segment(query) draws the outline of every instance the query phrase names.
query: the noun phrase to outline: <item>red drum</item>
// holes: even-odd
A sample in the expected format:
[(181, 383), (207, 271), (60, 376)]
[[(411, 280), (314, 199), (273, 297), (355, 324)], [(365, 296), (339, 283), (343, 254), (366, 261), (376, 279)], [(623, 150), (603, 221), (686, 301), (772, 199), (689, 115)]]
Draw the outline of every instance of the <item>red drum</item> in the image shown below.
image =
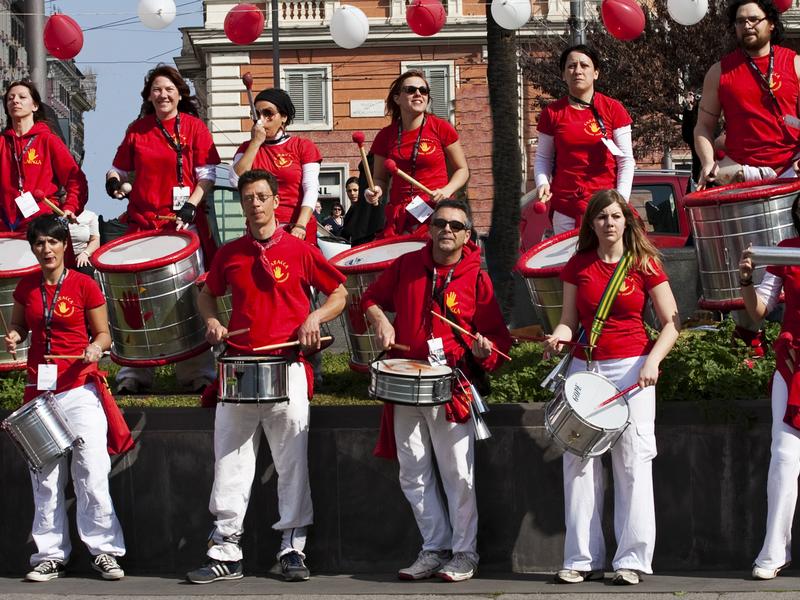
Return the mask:
[[(353, 370), (365, 373), (369, 372), (369, 366), (376, 358), (381, 351), (377, 346), (372, 332), (360, 307), (362, 294), (373, 281), (400, 256), (423, 248), (428, 240), (415, 234), (374, 241), (351, 249), (339, 254), (332, 259), (331, 263), (347, 276), (345, 286), (348, 292), (347, 305), (342, 317), (349, 351), (351, 356), (350, 366)], [(391, 321), (393, 315), (387, 313)]]
[(539, 243), (523, 254), (517, 262), (516, 269), (525, 279), (532, 302), (545, 333), (551, 333), (560, 320), (562, 307), (563, 285), (559, 277), (564, 266), (576, 251), (579, 229), (558, 234)]
[(198, 287), (195, 283), (202, 269), (199, 251), (199, 240), (195, 233), (185, 231), (144, 231), (125, 235), (101, 247), (92, 257), (98, 280), (107, 301), (111, 335), (113, 343), (111, 357), (117, 363), (128, 366), (158, 366), (187, 359), (206, 350), (209, 346), (205, 340), (205, 325), (197, 310)]
[[(23, 234), (11, 233), (0, 233), (0, 310), (6, 326), (10, 325), (14, 301), (13, 293), (18, 283), (22, 277), (40, 270), (39, 263), (31, 251), (29, 243)], [(29, 340), (27, 339), (18, 345), (15, 358), (5, 351), (5, 345), (0, 346), (0, 372), (26, 368), (27, 353), (29, 346)]]
[[(791, 214), (793, 204), (800, 193), (800, 179), (774, 179), (766, 181), (754, 181), (712, 188), (689, 194), (685, 201), (693, 233), (703, 294), (699, 303), (702, 308), (713, 310), (732, 310), (745, 308), (740, 293), (738, 263), (743, 250), (751, 244), (758, 246), (775, 246), (781, 241), (796, 235)], [(766, 265), (757, 265), (754, 275), (755, 283), (761, 282)]]

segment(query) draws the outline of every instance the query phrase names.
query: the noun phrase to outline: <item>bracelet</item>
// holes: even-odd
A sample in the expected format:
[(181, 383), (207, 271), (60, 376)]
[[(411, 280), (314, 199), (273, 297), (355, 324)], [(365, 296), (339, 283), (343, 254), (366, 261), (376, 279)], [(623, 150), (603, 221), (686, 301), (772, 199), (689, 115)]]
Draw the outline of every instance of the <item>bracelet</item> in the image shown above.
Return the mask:
[(304, 231), (306, 231), (306, 226), (298, 223), (296, 223), (292, 225), (292, 229), (296, 228), (300, 228)]
[(739, 282), (741, 287), (748, 287), (753, 285), (753, 282), (752, 277), (746, 280), (740, 278)]

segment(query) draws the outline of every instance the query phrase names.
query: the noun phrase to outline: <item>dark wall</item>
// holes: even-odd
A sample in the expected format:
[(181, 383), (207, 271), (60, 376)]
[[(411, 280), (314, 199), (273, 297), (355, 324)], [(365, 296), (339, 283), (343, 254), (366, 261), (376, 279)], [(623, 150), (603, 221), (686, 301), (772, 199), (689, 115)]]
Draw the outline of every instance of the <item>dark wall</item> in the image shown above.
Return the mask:
[[(740, 410), (741, 425), (708, 424), (699, 408), (678, 404), (660, 407), (657, 425), (659, 455), (654, 464), (658, 535), (654, 564), (655, 570), (748, 569), (757, 553), (764, 533), (766, 506), (766, 476), (769, 457), (770, 419), (767, 403), (755, 403)], [(389, 572), (412, 561), (421, 544), (411, 512), (398, 486), (396, 463), (372, 457), (380, 406), (312, 408), (310, 463), (315, 519), (307, 549), (311, 569), (326, 572)], [(122, 565), (132, 574), (182, 573), (202, 563), (212, 520), (207, 508), (213, 475), (213, 412), (202, 409), (126, 410), (126, 418), (140, 441), (131, 453), (114, 459), (112, 493), (127, 541), (128, 553)], [(560, 568), (563, 545), (563, 502), (561, 460), (549, 443), (542, 425), (542, 404), (493, 405), (487, 419), (494, 437), (477, 445), (477, 488), (480, 512), (479, 545), (483, 569), (519, 572)], [(29, 539), (32, 506), (29, 476), (23, 460), (6, 435), (0, 437), (0, 574), (23, 574), (33, 547)], [(247, 570), (263, 571), (273, 564), (280, 537), (270, 527), (277, 519), (274, 469), (263, 441), (243, 541)], [(609, 486), (606, 495), (606, 524), (609, 558), (614, 550), (611, 522), (613, 497)], [(75, 569), (86, 567), (86, 551), (73, 530)]]

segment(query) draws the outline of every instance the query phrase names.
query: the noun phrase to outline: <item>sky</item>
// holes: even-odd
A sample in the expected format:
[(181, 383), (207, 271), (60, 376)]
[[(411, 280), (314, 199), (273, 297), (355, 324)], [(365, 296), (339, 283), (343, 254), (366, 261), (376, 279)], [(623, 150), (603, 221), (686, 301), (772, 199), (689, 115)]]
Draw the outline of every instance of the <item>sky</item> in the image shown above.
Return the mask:
[[(84, 46), (75, 59), (79, 69), (83, 71), (92, 70), (97, 74), (97, 101), (95, 110), (84, 113), (85, 135), (85, 156), (83, 168), (89, 182), (89, 201), (87, 207), (108, 219), (123, 213), (128, 201), (113, 200), (106, 195), (104, 185), (106, 171), (110, 168), (114, 155), (128, 124), (137, 117), (141, 101), (140, 94), (146, 72), (159, 62), (174, 64), (172, 58), (179, 55), (182, 42), (179, 26), (202, 26), (202, 0), (176, 0), (177, 16), (169, 26), (161, 30), (151, 30), (143, 25), (137, 15), (138, 0), (61, 0), (57, 3), (47, 0), (45, 5), (48, 15), (55, 9), (75, 19), (84, 31)], [(124, 19), (126, 23), (95, 29), (91, 29)]]

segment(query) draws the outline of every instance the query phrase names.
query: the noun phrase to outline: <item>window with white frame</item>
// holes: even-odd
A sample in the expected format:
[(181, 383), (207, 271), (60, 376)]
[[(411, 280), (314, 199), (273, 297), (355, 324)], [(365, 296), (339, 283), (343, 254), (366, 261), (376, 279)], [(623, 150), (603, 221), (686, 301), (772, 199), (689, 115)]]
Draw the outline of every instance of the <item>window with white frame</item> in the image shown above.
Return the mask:
[(296, 113), (291, 129), (332, 129), (332, 95), (331, 70), (329, 65), (293, 67), (289, 66), (282, 68), (283, 87), (290, 96), (295, 107)]
[(451, 120), (453, 113), (453, 103), (455, 91), (454, 75), (454, 68), (452, 62), (408, 63), (402, 64), (403, 71), (410, 70), (418, 70), (423, 72), (429, 84), (431, 101), (430, 106), (431, 112), (442, 119)]

